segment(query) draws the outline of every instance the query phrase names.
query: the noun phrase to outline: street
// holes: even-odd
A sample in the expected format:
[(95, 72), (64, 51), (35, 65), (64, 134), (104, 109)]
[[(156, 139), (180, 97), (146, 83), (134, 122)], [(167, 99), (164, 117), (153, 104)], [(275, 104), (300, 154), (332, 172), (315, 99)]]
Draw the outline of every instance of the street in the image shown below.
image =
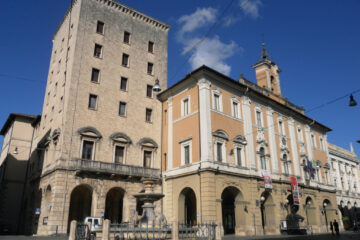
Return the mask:
[(221, 239), (228, 240), (236, 240), (240, 239), (245, 240), (255, 239), (259, 240), (263, 239), (280, 240), (285, 240), (289, 239), (294, 240), (342, 240), (348, 240), (352, 239), (355, 240), (359, 240), (360, 238), (360, 232), (355, 233), (353, 232), (344, 232), (339, 235), (341, 236), (333, 236), (330, 234), (317, 234), (312, 236), (310, 235), (301, 236), (297, 235), (269, 236), (246, 236), (242, 237), (232, 236), (226, 236)]

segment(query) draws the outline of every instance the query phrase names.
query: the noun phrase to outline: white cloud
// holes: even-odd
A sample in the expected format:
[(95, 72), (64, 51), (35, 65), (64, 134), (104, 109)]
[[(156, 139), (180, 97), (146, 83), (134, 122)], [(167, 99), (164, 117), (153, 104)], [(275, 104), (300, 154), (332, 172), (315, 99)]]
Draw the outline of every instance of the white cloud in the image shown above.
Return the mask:
[(248, 15), (255, 19), (259, 17), (259, 7), (263, 5), (262, 4), (261, 0), (239, 0), (239, 5), (243, 10), (246, 16), (247, 15)]
[(183, 55), (190, 54), (189, 62), (193, 70), (203, 65), (206, 65), (226, 75), (230, 75), (231, 68), (232, 67), (224, 62), (235, 53), (239, 49), (236, 43), (232, 41), (229, 43), (225, 43), (220, 40), (219, 36), (217, 36), (210, 38), (201, 39), (202, 33), (202, 28), (208, 29), (216, 20), (217, 14), (217, 10), (210, 7), (208, 8), (198, 8), (194, 13), (180, 17), (177, 22), (182, 25), (178, 33), (178, 41), (183, 44)]
[(178, 21), (179, 24), (183, 24), (182, 28), (180, 29), (179, 33), (181, 36), (186, 33), (189, 33), (206, 25), (215, 22), (217, 14), (217, 10), (213, 8), (209, 7), (207, 8), (199, 8), (193, 13), (189, 15), (185, 15), (179, 18)]
[[(224, 62), (235, 53), (239, 48), (236, 43), (232, 41), (228, 44), (224, 43), (220, 40), (218, 36), (214, 36), (216, 37), (210, 39), (206, 38), (198, 47), (194, 49), (189, 60), (190, 64), (193, 69), (197, 68), (203, 65), (206, 65), (226, 75), (229, 75), (232, 67)], [(201, 39), (194, 38), (196, 39), (192, 39), (192, 42), (197, 42)], [(188, 50), (185, 45), (184, 53)]]

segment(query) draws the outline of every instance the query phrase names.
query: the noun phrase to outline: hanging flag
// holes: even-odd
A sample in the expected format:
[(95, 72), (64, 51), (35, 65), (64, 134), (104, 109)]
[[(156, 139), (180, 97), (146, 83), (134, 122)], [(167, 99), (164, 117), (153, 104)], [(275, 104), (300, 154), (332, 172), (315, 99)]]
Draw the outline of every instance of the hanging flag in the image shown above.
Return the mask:
[(310, 173), (313, 173), (312, 163), (307, 159), (307, 166)]
[(315, 160), (313, 160), (312, 163), (313, 172), (315, 175), (317, 167)]
[(293, 204), (296, 205), (300, 205), (299, 195), (299, 191), (297, 179), (296, 177), (291, 176), (290, 179), (291, 183), (291, 187), (293, 198)]

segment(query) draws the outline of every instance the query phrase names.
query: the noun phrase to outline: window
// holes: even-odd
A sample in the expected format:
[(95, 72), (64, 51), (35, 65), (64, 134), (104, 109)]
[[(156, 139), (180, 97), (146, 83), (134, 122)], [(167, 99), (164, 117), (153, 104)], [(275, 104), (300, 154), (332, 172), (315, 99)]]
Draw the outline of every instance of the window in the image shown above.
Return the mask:
[(95, 110), (97, 105), (97, 96), (93, 94), (90, 94), (89, 98), (89, 102), (88, 107), (90, 109)]
[(279, 120), (278, 124), (279, 122), (279, 133), (282, 135), (284, 135), (283, 122), (282, 120)]
[(128, 67), (129, 65), (129, 55), (124, 53), (122, 57), (122, 66)]
[(149, 62), (148, 61), (147, 69), (147, 73), (150, 75), (154, 74), (153, 73), (153, 63)]
[(114, 162), (119, 164), (123, 164), (124, 162), (124, 153), (125, 147), (123, 146), (115, 146), (115, 157)]
[(130, 33), (126, 31), (124, 33), (124, 37), (123, 42), (125, 43), (130, 44)]
[(323, 140), (324, 139), (320, 138), (320, 149), (323, 150), (324, 150)]
[(232, 102), (233, 117), (238, 118), (239, 118), (238, 107), (239, 104), (236, 102)]
[(144, 154), (143, 165), (145, 168), (149, 168), (151, 167), (152, 151), (146, 151), (145, 149)]
[(302, 131), (301, 127), (298, 127), (297, 131), (298, 129), (298, 139), (303, 142), (303, 138)]
[(325, 171), (325, 176), (326, 184), (329, 184), (329, 180), (328, 171)]
[(152, 109), (150, 109), (146, 108), (146, 122), (151, 122), (152, 120)]
[(189, 114), (189, 98), (184, 98), (186, 99), (183, 99), (182, 104), (182, 106), (183, 114), (181, 115), (185, 116)]
[(147, 85), (146, 94), (147, 97), (152, 98), (153, 97), (152, 93), (153, 95), (153, 86), (151, 85)]
[(99, 82), (100, 74), (100, 70), (95, 68), (92, 68), (91, 82), (99, 83), (97, 82)]
[(236, 149), (236, 163), (238, 166), (242, 166), (242, 162), (241, 162), (242, 160), (242, 156), (241, 158), (242, 151), (241, 151), (242, 149), (238, 147)]
[(82, 155), (82, 159), (88, 160), (92, 160), (94, 146), (94, 142), (92, 141), (84, 140), (83, 142)]
[(314, 134), (311, 134), (311, 142), (313, 147), (316, 147), (315, 142), (315, 138)]
[(94, 57), (101, 58), (102, 56), (102, 46), (98, 44), (95, 44), (94, 53)]
[(265, 150), (262, 146), (259, 151), (260, 158), (260, 162), (261, 168), (262, 169), (266, 170), (266, 161), (265, 154)]
[(127, 83), (128, 79), (124, 77), (121, 77), (120, 88), (121, 90), (126, 91), (127, 91)]
[(126, 103), (124, 102), (120, 102), (119, 105), (119, 115), (122, 116), (126, 116)]
[(184, 146), (184, 158), (185, 164), (189, 164), (190, 162), (190, 146), (188, 145), (186, 146)]
[(214, 109), (220, 111), (220, 96), (218, 94), (214, 94)]
[(258, 127), (262, 127), (261, 114), (261, 112), (260, 111), (256, 111), (256, 115), (257, 125)]
[(153, 53), (154, 47), (154, 42), (149, 41), (148, 44), (148, 51), (149, 53)]
[(223, 158), (222, 157), (222, 151), (223, 143), (217, 142), (216, 145), (216, 154), (217, 152), (216, 159), (217, 161), (222, 162)]
[(97, 24), (96, 32), (100, 34), (104, 34), (104, 23), (100, 21), (98, 21)]
[(283, 160), (284, 173), (287, 175), (289, 174), (289, 169), (287, 155), (285, 154), (284, 153), (283, 157), (282, 161)]

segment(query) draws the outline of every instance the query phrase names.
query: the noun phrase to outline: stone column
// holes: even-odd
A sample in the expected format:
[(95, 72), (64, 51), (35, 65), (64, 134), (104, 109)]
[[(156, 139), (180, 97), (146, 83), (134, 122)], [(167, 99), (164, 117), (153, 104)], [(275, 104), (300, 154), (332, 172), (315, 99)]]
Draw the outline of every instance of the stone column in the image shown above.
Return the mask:
[(174, 222), (176, 221), (172, 222), (172, 238), (173, 240), (177, 240), (179, 239), (178, 234), (179, 234), (178, 227), (178, 222)]
[(273, 111), (271, 108), (267, 108), (267, 112), (266, 117), (267, 115), (268, 128), (269, 140), (271, 156), (272, 162), (271, 161), (272, 167), (272, 172), (276, 174), (280, 173), (279, 172), (278, 162), (278, 158), (276, 148), (276, 143), (274, 131), (273, 116)]
[(210, 81), (203, 78), (198, 81), (199, 95), (199, 101), (200, 123), (200, 139), (201, 157), (201, 161), (213, 161), (212, 152), (212, 144), (211, 123), (210, 100)]
[(102, 240), (109, 240), (110, 226), (110, 220), (106, 219), (103, 222), (102, 238)]
[(173, 115), (172, 102), (172, 98), (169, 98), (168, 101), (168, 158), (167, 167), (168, 169), (172, 169), (173, 157)]
[(289, 130), (290, 134), (290, 138), (292, 154), (294, 170), (294, 176), (295, 174), (298, 178), (300, 175), (300, 168), (298, 154), (296, 141), (294, 123), (294, 119), (290, 118), (288, 122)]
[(76, 220), (72, 220), (70, 225), (69, 240), (76, 240), (76, 228), (77, 222)]
[(251, 108), (251, 101), (248, 96), (244, 96), (243, 99), (243, 103), (244, 123), (244, 132), (248, 143), (246, 147), (245, 146), (246, 152), (246, 157), (247, 167), (251, 169), (256, 169), (254, 152), (255, 152), (254, 148), (253, 135), (252, 127)]

